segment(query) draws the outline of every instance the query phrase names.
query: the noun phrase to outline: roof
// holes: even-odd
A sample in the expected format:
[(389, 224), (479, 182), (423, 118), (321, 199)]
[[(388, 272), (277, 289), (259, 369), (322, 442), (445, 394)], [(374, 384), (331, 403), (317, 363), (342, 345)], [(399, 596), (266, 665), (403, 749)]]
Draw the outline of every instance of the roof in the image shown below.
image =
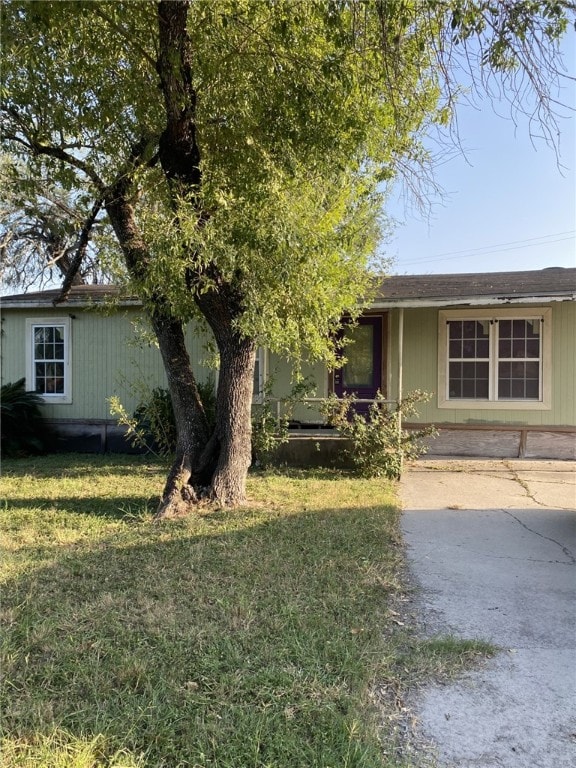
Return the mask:
[(71, 288), (66, 300), (62, 302), (58, 302), (61, 292), (60, 288), (0, 297), (0, 304), (1, 308), (17, 308), (28, 309), (61, 307), (65, 308), (80, 307), (86, 307), (97, 304), (101, 304), (106, 301), (117, 302), (122, 305), (141, 305), (140, 301), (133, 297), (127, 297), (118, 286), (111, 285), (78, 285)]
[[(372, 305), (376, 308), (484, 305), (562, 301), (576, 301), (576, 268), (551, 267), (543, 270), (510, 272), (390, 276), (382, 280)], [(18, 308), (85, 307), (108, 300), (116, 301), (122, 305), (140, 305), (138, 298), (124, 296), (119, 287), (108, 285), (73, 286), (65, 303), (55, 303), (61, 293), (59, 289), (1, 297), (0, 301), (3, 308)]]
[(474, 306), (496, 304), (527, 303), (547, 301), (576, 301), (576, 268), (551, 267), (542, 270), (486, 273), (417, 275), (390, 276), (384, 279), (379, 287), (373, 306), (381, 308), (468, 305)]

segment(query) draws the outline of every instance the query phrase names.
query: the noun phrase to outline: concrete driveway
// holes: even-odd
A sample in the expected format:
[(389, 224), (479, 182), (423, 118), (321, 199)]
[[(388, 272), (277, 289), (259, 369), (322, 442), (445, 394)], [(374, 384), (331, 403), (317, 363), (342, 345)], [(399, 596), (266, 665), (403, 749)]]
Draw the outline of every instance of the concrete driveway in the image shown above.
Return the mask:
[[(411, 705), (418, 722), (418, 736), (433, 747), (439, 766), (466, 768), (574, 768), (576, 764), (576, 462), (549, 461), (433, 459), (410, 464), (402, 479), (403, 527), (410, 569), (418, 587), (414, 608), (426, 634), (487, 639), (502, 649), (496, 657), (463, 676), (456, 684), (431, 686), (415, 693)], [(423, 756), (421, 765), (430, 765)]]

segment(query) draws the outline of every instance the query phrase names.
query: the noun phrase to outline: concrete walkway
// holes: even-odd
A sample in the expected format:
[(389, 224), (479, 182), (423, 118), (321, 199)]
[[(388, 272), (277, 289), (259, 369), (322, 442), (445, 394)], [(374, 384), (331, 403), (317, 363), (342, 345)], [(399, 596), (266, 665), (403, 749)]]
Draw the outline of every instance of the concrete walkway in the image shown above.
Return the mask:
[(439, 766), (466, 768), (574, 768), (576, 764), (576, 462), (551, 461), (434, 459), (415, 462), (406, 471), (400, 486), (404, 508), (403, 529), (411, 571), (418, 587), (415, 607), (426, 634), (487, 639), (503, 650), (493, 659), (465, 675), (457, 684), (431, 686), (414, 694), (411, 706), (417, 719), (419, 736), (433, 747)]

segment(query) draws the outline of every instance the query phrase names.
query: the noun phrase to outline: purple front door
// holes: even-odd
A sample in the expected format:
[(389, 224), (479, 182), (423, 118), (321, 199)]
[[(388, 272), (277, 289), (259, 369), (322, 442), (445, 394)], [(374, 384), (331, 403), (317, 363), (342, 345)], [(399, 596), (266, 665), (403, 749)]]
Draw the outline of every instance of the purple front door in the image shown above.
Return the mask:
[[(382, 372), (382, 356), (383, 318), (379, 316), (366, 316), (361, 318), (356, 326), (346, 331), (345, 336), (354, 342), (344, 347), (343, 354), (347, 361), (343, 367), (336, 370), (334, 376), (334, 391), (339, 398), (346, 394), (353, 394), (359, 399), (374, 399), (378, 390), (383, 391)], [(369, 404), (357, 404), (356, 410), (361, 413), (367, 412)]]

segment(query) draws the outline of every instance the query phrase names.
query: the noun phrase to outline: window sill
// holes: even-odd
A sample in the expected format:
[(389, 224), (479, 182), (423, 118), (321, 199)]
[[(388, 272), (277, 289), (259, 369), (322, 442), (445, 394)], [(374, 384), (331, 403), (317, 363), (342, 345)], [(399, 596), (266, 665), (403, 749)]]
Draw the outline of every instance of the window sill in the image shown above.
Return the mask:
[(69, 395), (43, 395), (39, 395), (44, 404), (72, 404), (72, 397)]
[(457, 399), (459, 400), (438, 400), (438, 409), (494, 410), (532, 410), (536, 411), (551, 410), (551, 403), (544, 401), (522, 400), (503, 400), (495, 401), (468, 399), (470, 400)]

